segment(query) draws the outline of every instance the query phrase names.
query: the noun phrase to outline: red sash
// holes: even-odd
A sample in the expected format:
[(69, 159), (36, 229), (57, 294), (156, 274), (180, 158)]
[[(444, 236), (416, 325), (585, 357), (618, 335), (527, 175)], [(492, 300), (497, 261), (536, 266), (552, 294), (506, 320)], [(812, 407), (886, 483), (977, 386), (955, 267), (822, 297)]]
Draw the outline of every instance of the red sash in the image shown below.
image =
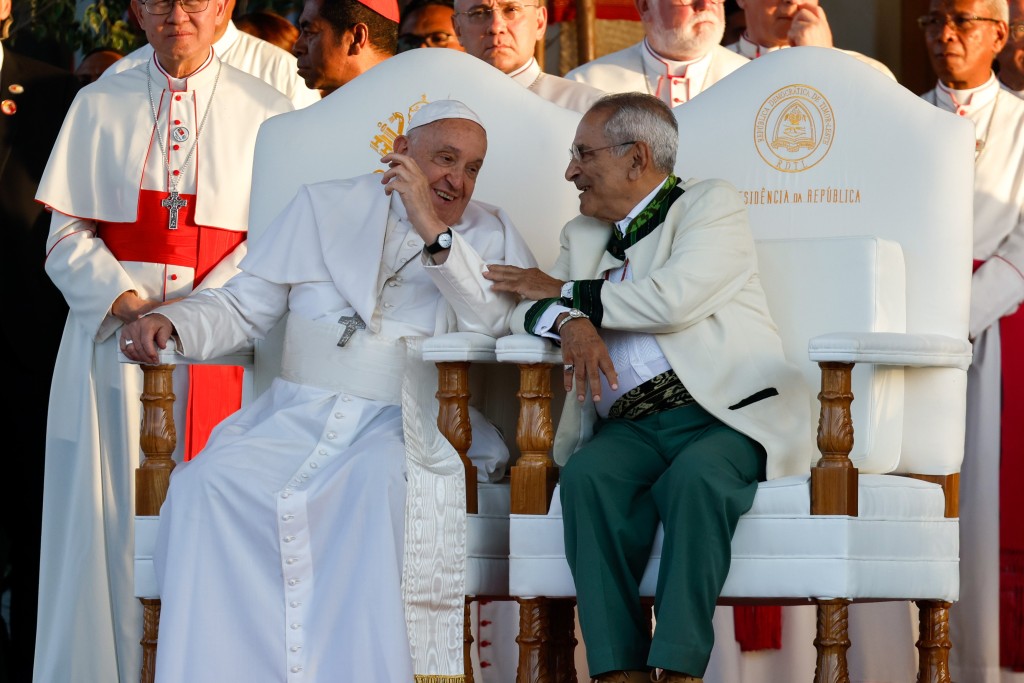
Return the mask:
[[(1012, 314), (1002, 317), (999, 322), (1001, 350), (1000, 469), (999, 476), (1000, 520), (1000, 666), (1024, 672), (1024, 508), (1017, 497), (1024, 488), (1024, 356), (1024, 306)], [(974, 261), (974, 270), (981, 266), (984, 261)]]
[[(140, 190), (138, 219), (131, 223), (113, 223), (99, 222), (97, 234), (118, 260), (168, 264), (195, 269), (195, 285), (200, 283), (215, 265), (237, 247), (245, 238), (245, 233), (196, 225), (195, 217), (196, 195), (180, 195), (189, 203), (179, 211), (177, 230), (167, 230), (169, 211), (160, 204), (168, 195), (163, 192)], [(189, 367), (189, 387), (185, 431), (185, 459), (190, 460), (204, 447), (211, 429), (241, 406), (242, 369), (234, 366), (195, 366)]]

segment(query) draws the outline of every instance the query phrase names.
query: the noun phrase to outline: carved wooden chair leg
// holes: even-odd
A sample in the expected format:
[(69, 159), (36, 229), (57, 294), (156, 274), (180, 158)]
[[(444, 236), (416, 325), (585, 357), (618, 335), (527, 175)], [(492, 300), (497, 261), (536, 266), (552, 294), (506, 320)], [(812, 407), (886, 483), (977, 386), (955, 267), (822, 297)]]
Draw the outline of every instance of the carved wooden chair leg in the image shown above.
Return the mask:
[[(552, 366), (548, 364), (520, 364), (519, 412), (516, 439), (520, 454), (516, 465), (511, 468), (511, 514), (547, 514), (559, 471), (551, 459), (550, 450), (554, 435), (550, 411)], [(561, 658), (550, 655), (550, 638), (552, 623), (552, 601), (544, 598), (517, 598), (520, 608), (520, 629), (516, 640), (519, 652), (516, 683), (552, 683), (557, 680), (552, 665), (561, 666)], [(562, 628), (565, 622), (564, 607), (555, 606), (555, 624)], [(569, 601), (570, 623), (574, 621), (571, 601)]]
[[(172, 377), (175, 365), (160, 365), (156, 366), (143, 366), (142, 420), (140, 430), (140, 444), (143, 459), (136, 471), (136, 495), (135, 504), (136, 516), (157, 516), (166, 497), (171, 471), (175, 465), (172, 456), (176, 443), (176, 434), (173, 414), (174, 396)], [(154, 679), (161, 603), (159, 599), (140, 598), (144, 612), (144, 633), (140, 643), (143, 649), (143, 659), (140, 679), (142, 683), (151, 683)]]
[(447, 439), (459, 454), (466, 471), (466, 489), (467, 511), (470, 515), (478, 512), (477, 500), (477, 469), (469, 459), (467, 454), (472, 442), (472, 434), (468, 408), (469, 394), (469, 362), (438, 362), (438, 390), (436, 394), (439, 402), (439, 410), (437, 422), (439, 430)]
[(919, 652), (919, 664), (918, 683), (950, 683), (949, 656), (951, 645), (949, 634), (949, 608), (953, 606), (951, 602), (934, 600), (921, 600), (916, 603), (919, 610), (919, 639), (916, 644)]
[(848, 632), (848, 600), (817, 600), (817, 635), (814, 641), (817, 654), (817, 660), (814, 683), (849, 683), (849, 677), (846, 654), (851, 644)]
[(550, 599), (549, 624), (550, 630), (548, 647), (549, 669), (552, 673), (554, 683), (576, 683), (577, 679), (575, 667), (575, 659), (574, 652), (577, 641), (575, 637), (575, 599)]
[(519, 633), (516, 639), (519, 654), (516, 683), (552, 683), (551, 658), (548, 654), (547, 634), (551, 633), (550, 614), (551, 600), (544, 598), (534, 598), (526, 599), (516, 598), (520, 606)]

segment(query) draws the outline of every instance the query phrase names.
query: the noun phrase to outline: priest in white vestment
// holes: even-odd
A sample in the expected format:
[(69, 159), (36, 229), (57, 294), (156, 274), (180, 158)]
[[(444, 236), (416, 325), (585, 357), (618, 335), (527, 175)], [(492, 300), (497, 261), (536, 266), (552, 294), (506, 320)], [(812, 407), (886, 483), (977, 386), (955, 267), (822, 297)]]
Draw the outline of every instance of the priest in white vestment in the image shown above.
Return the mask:
[[(738, 41), (727, 45), (727, 48), (749, 59), (755, 59), (774, 50), (794, 46), (813, 46), (833, 48), (832, 32), (823, 8), (818, 4), (818, 0), (737, 0), (745, 15), (745, 29)], [(875, 59), (851, 50), (841, 50), (846, 53), (876, 69), (895, 81), (895, 76), (886, 65)]]
[(672, 107), (685, 103), (749, 61), (719, 45), (726, 28), (722, 0), (695, 0), (689, 5), (676, 4), (669, 0), (635, 0), (646, 34), (644, 40), (628, 48), (599, 58), (570, 71), (565, 77), (590, 85), (606, 92), (644, 92), (657, 96)]
[(999, 66), (998, 77), (1003, 88), (1024, 99), (1024, 0), (1009, 0), (1009, 23), (1008, 40), (997, 58)]
[[(308, 87), (298, 74), (295, 56), (271, 43), (239, 30), (230, 18), (236, 1), (228, 0), (225, 22), (219, 26), (213, 46), (215, 52), (225, 63), (252, 75), (268, 83), (289, 98), (297, 110), (320, 100), (320, 92)], [(153, 48), (147, 44), (130, 53), (118, 61), (104, 73), (108, 75), (121, 72), (147, 62), (152, 58)]]
[[(230, 352), (263, 335), (288, 313), (281, 374), (264, 394), (218, 426), (200, 457), (174, 470), (162, 514), (155, 558), (163, 603), (156, 679), (161, 683), (347, 681), (390, 683), (415, 679), (403, 601), (403, 553), (407, 480), (412, 487), (413, 472), (407, 469), (403, 419), (415, 419), (402, 396), (403, 378), (416, 372), (406, 351), (408, 340), (456, 330), (498, 335), (507, 333), (515, 297), (494, 293), (483, 275), (487, 263), (532, 264), (534, 259), (502, 210), (470, 200), (486, 149), (486, 134), (476, 115), (458, 101), (436, 101), (416, 111), (407, 135), (396, 138), (388, 172), (304, 186), (243, 259), (240, 273), (220, 289), (207, 290), (145, 316), (122, 332), (122, 345), (129, 358), (151, 363), (175, 332), (180, 352), (199, 359)], [(458, 594), (455, 647), (461, 669), (463, 594)], [(462, 681), (461, 672), (449, 678), (428, 680)]]
[[(53, 212), (44, 268), (69, 303), (70, 310), (54, 372), (47, 427), (40, 590), (35, 669), (36, 682), (93, 681), (130, 683), (140, 678), (142, 611), (134, 595), (133, 564), (134, 473), (139, 461), (141, 370), (117, 362), (117, 329), (155, 306), (229, 279), (244, 253), (253, 152), (258, 126), (269, 117), (293, 109), (289, 101), (270, 86), (223, 63), (211, 49), (216, 23), (226, 20), (224, 0), (148, 0), (133, 7), (156, 53), (151, 61), (83, 88), (70, 108), (35, 197)], [(220, 393), (208, 393), (214, 408), (225, 405)]]
[(1006, 0), (932, 0), (929, 13), (920, 18), (932, 65), (938, 77), (937, 86), (922, 97), (941, 108), (974, 121), (976, 132), (974, 220), (974, 259), (969, 334), (974, 343), (974, 360), (968, 374), (967, 440), (960, 487), (961, 539), (961, 598), (949, 612), (952, 639), (951, 664), (953, 680), (981, 683), (1024, 682), (1024, 520), (1019, 493), (1024, 483), (1024, 405), (1019, 394), (1024, 372), (1021, 360), (1024, 351), (1024, 316), (1019, 310), (1024, 291), (1024, 102), (1002, 89), (990, 66), (1008, 38), (1008, 10)]
[(495, 67), (535, 94), (564, 108), (583, 113), (605, 93), (601, 90), (542, 71), (534, 56), (537, 42), (543, 40), (547, 25), (547, 8), (542, 4), (505, 0), (489, 3), (472, 0), (455, 0), (454, 28), (465, 51)]

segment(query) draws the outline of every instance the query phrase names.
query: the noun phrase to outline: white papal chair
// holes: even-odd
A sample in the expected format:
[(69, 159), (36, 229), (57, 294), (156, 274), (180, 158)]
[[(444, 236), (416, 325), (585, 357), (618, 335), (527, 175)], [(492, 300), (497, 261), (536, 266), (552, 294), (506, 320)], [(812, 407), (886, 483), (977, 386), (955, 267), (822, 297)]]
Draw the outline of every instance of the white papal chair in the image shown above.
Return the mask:
[[(276, 117), (263, 125), (257, 143), (250, 210), (250, 240), (254, 241), (303, 184), (385, 170), (379, 158), (390, 150), (395, 136), (403, 132), (413, 112), (425, 102), (451, 98), (462, 100), (481, 117), (488, 132), (488, 152), (473, 198), (504, 207), (544, 267), (554, 262), (559, 228), (576, 213), (575, 191), (562, 177), (568, 147), (580, 115), (548, 103), (483, 62), (456, 51), (424, 49), (407, 52), (383, 63), (311, 107)], [(170, 409), (173, 398), (169, 369), (187, 360), (168, 353), (165, 365), (147, 368), (142, 448), (147, 457), (137, 475), (136, 593), (146, 606), (145, 671), (152, 675), (159, 615), (159, 598), (151, 561), (154, 532), (172, 466), (174, 427)], [(508, 542), (509, 482), (476, 485), (476, 474), (467, 467), (468, 540), (467, 597), (508, 597)], [(469, 361), (495, 361), (494, 339), (457, 333), (427, 350), (424, 357), (439, 363), (439, 426), (464, 458), (471, 438), (467, 409), (470, 399)], [(281, 333), (256, 343), (250, 370), (253, 394), (267, 388), (280, 369)], [(488, 415), (510, 415), (506, 427), (515, 424), (514, 400), (492, 382), (473, 379), (478, 390), (472, 401), (485, 407)], [(467, 631), (466, 671), (470, 671)]]
[[(819, 394), (807, 393), (821, 456), (799, 475), (761, 483), (752, 508), (739, 522), (721, 604), (817, 604), (816, 663), (815, 681), (847, 681), (847, 606), (856, 601), (916, 600), (920, 611), (919, 681), (948, 681), (948, 608), (958, 597), (958, 481), (964, 442), (966, 370), (972, 356), (967, 334), (971, 260), (973, 133), (970, 125), (930, 106), (899, 85), (837, 50), (793, 47), (758, 59), (675, 111), (680, 125), (679, 177), (725, 178), (743, 192), (757, 244), (761, 278), (788, 355)], [(512, 478), (510, 592), (522, 598), (519, 681), (573, 681), (569, 614), (576, 591), (565, 559), (556, 469), (548, 457), (552, 422), (545, 397), (545, 363), (561, 362), (550, 343), (528, 336), (512, 336), (498, 341), (497, 358), (525, 367), (520, 433), (530, 439), (527, 475)], [(660, 533), (639, 590), (652, 597), (660, 562)]]

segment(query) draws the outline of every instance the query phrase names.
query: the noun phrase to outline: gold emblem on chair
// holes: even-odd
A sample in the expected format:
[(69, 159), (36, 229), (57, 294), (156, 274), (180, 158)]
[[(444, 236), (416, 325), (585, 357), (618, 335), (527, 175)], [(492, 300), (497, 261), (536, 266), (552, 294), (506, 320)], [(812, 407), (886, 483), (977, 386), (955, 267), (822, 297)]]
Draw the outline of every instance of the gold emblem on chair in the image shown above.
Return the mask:
[(832, 106), (820, 91), (804, 84), (791, 84), (772, 93), (759, 108), (755, 119), (754, 140), (758, 153), (767, 164), (780, 171), (790, 173), (798, 173), (813, 167), (827, 155), (835, 135), (835, 119)]
[(408, 123), (416, 111), (428, 103), (426, 94), (422, 94), (420, 99), (410, 106), (405, 114), (395, 111), (385, 120), (378, 121), (377, 127), (381, 133), (374, 136), (370, 143), (371, 148), (381, 156), (392, 153), (395, 139), (400, 135), (404, 135)]

